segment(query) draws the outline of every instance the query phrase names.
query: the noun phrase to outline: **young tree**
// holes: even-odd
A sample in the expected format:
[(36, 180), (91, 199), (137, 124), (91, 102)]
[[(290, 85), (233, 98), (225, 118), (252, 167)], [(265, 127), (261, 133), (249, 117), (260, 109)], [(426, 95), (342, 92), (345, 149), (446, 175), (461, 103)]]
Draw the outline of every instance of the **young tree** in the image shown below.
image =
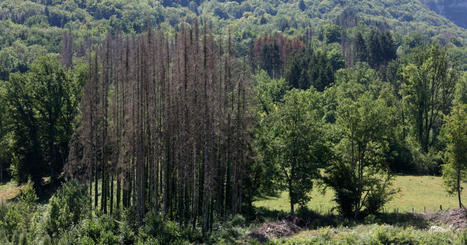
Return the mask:
[(300, 89), (307, 89), (311, 86), (315, 87), (318, 91), (322, 92), (323, 90), (334, 82), (334, 71), (339, 68), (334, 69), (333, 65), (330, 59), (328, 58), (326, 53), (318, 51), (314, 52), (310, 49), (306, 49), (301, 52), (295, 54), (291, 59), (287, 67), (285, 77), (290, 87)]
[(447, 190), (449, 194), (457, 193), (459, 205), (459, 208), (465, 207), (463, 206), (461, 198), (461, 194), (463, 190), (461, 183), (467, 179), (467, 108), (467, 104), (461, 104), (454, 106), (449, 116), (445, 116), (444, 135), (448, 143), (446, 153), (447, 163), (443, 165), (443, 179)]
[(272, 143), (274, 157), (274, 162), (277, 166), (279, 175), (278, 178), (284, 188), (288, 190), (290, 199), (290, 209), (292, 216), (294, 213), (294, 207), (297, 203), (303, 207), (310, 198), (308, 194), (312, 189), (313, 185), (313, 181), (319, 174), (318, 170), (325, 161), (326, 149), (322, 135), (322, 125), (315, 110), (316, 106), (316, 94), (311, 90), (304, 91), (298, 90), (291, 90), (284, 96), (284, 102), (273, 115), (275, 121), (274, 130), (275, 137)]
[(361, 33), (362, 32), (358, 32), (353, 44), (355, 48), (355, 54), (357, 63), (358, 62), (368, 62), (368, 52), (367, 48), (366, 43)]
[(336, 123), (340, 139), (334, 150), (334, 158), (326, 169), (323, 178), (324, 183), (335, 191), (335, 197), (340, 213), (347, 217), (356, 219), (378, 212), (386, 202), (390, 200), (395, 191), (390, 187), (392, 178), (384, 158), (387, 147), (387, 133), (389, 126), (391, 111), (382, 99), (373, 100), (367, 92), (354, 101), (344, 97), (338, 106)]
[(309, 57), (303, 57), (301, 56), (305, 54), (300, 53), (299, 55), (294, 55), (291, 60), (287, 68), (285, 76), (287, 82), (291, 88), (303, 89), (307, 89), (311, 86), (311, 82), (307, 72), (306, 71), (308, 68), (309, 61)]

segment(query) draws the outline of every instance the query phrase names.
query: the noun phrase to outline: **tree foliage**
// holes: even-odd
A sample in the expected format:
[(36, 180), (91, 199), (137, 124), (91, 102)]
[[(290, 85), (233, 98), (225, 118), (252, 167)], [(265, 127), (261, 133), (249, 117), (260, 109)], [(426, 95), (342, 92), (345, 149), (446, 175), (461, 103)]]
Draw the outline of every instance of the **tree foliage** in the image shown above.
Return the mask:
[(16, 73), (11, 75), (9, 80), (5, 83), (7, 108), (10, 117), (14, 140), (13, 153), (13, 174), (18, 181), (23, 182), (30, 177), (39, 186), (42, 177), (50, 176), (54, 181), (58, 178), (66, 161), (68, 153), (68, 143), (73, 132), (74, 128), (73, 124), (77, 109), (79, 89), (76, 79), (62, 68), (57, 57), (52, 55), (48, 55), (41, 58), (31, 66), (31, 71), (23, 74)]
[(303, 207), (310, 199), (308, 193), (313, 189), (313, 180), (319, 176), (319, 169), (323, 166), (326, 161), (327, 150), (323, 133), (323, 126), (317, 109), (317, 94), (312, 90), (303, 91), (297, 90), (292, 90), (285, 94), (283, 105), (282, 103), (272, 116), (276, 118), (273, 128), (275, 136), (270, 143), (272, 148), (272, 153), (274, 157), (273, 162), (278, 170), (279, 175), (278, 178), (283, 188), (289, 192), (290, 200), (291, 213), (294, 214), (294, 205), (298, 204)]
[(307, 89), (313, 86), (318, 91), (322, 92), (327, 87), (331, 86), (334, 81), (334, 72), (341, 68), (342, 68), (339, 63), (335, 68), (333, 62), (326, 52), (307, 50), (302, 50), (302, 51), (293, 56), (287, 68), (285, 76), (288, 83), (291, 88), (303, 89)]
[(339, 212), (346, 217), (355, 218), (361, 218), (367, 215), (377, 213), (395, 192), (391, 187), (391, 176), (384, 157), (387, 147), (387, 138), (389, 117), (391, 109), (386, 106), (384, 100), (380, 99), (372, 100), (368, 92), (363, 95), (355, 99), (344, 98), (339, 105), (336, 124), (339, 135), (338, 142), (334, 148), (334, 158), (332, 162), (326, 169), (323, 182), (335, 191), (335, 199), (338, 204)]
[(423, 51), (418, 51), (414, 56), (414, 61), (406, 66), (402, 73), (404, 81), (402, 92), (403, 100), (410, 114), (415, 136), (421, 146), (423, 152), (427, 153), (430, 147), (435, 145), (440, 129), (443, 114), (449, 113), (459, 75), (457, 69), (449, 61), (446, 51), (437, 45), (433, 45), (427, 52)]
[(459, 209), (463, 207), (461, 198), (463, 189), (461, 183), (467, 179), (467, 104), (459, 104), (454, 106), (449, 116), (445, 117), (444, 132), (444, 136), (448, 144), (446, 154), (446, 159), (447, 163), (443, 165), (443, 179), (448, 193), (453, 194), (457, 194), (459, 205)]

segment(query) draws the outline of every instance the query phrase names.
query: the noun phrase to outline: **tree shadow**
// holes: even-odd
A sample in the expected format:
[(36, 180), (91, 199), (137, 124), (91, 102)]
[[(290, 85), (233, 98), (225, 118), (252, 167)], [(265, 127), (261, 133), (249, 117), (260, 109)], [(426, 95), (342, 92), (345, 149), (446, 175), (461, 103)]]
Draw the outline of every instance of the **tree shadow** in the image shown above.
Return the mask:
[(287, 220), (302, 228), (311, 229), (317, 229), (323, 227), (350, 227), (367, 224), (384, 224), (402, 227), (408, 227), (410, 226), (419, 229), (427, 229), (430, 225), (429, 221), (425, 218), (423, 214), (411, 213), (380, 213), (376, 215), (370, 215), (364, 219), (358, 220), (348, 219), (332, 213), (326, 214), (322, 214), (307, 208), (300, 208), (294, 216), (292, 216), (287, 212), (275, 210), (271, 210), (263, 207), (255, 208), (256, 218), (254, 219), (258, 222), (264, 222), (282, 220)]
[(413, 213), (382, 213), (375, 216), (375, 223), (381, 224), (385, 224), (402, 227), (406, 227), (410, 226), (419, 229), (424, 229), (429, 227), (430, 225), (429, 221), (425, 218), (423, 214)]

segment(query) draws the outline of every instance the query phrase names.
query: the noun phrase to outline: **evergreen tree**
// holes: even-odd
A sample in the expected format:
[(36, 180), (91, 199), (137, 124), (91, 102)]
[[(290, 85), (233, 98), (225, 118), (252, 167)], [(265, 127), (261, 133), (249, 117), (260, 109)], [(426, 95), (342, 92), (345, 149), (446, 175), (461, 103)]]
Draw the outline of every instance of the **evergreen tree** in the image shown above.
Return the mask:
[(355, 50), (356, 60), (360, 62), (368, 62), (368, 52), (365, 40), (364, 40), (362, 35), (359, 31), (354, 41)]

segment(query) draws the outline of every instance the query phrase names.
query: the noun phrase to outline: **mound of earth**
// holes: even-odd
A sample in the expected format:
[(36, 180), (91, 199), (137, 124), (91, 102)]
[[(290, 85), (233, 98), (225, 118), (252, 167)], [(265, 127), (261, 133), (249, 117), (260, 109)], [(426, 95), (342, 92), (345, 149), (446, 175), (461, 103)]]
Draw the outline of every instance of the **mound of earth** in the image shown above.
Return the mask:
[(427, 219), (432, 222), (439, 223), (448, 224), (453, 230), (460, 231), (466, 229), (467, 229), (467, 210), (466, 208), (463, 208), (459, 209), (455, 209), (436, 213), (427, 215)]
[(295, 224), (295, 220), (287, 219), (266, 223), (259, 227), (253, 230), (248, 236), (251, 238), (256, 239), (261, 242), (266, 242), (272, 239), (284, 237), (293, 235), (301, 230), (301, 228)]

